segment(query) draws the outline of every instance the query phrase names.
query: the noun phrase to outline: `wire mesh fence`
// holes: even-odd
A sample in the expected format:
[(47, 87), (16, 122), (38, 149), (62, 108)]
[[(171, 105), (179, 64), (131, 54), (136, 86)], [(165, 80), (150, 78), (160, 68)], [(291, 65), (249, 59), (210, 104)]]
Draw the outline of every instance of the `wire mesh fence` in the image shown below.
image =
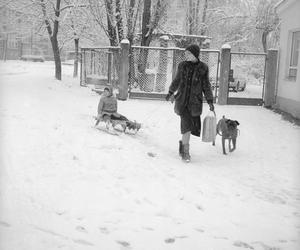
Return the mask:
[(266, 54), (262, 53), (245, 53), (231, 52), (231, 59), (229, 85), (229, 90), (228, 94), (229, 98), (231, 97), (246, 98), (263, 98), (264, 91), (265, 73), (266, 58)]
[(167, 82), (170, 82), (172, 79), (172, 50), (163, 48), (157, 48), (151, 47), (147, 48), (143, 47), (133, 46), (132, 49), (130, 64), (130, 88), (131, 92), (146, 92), (167, 93)]
[[(173, 78), (175, 77), (178, 65), (181, 61), (185, 60), (184, 53), (184, 49), (176, 48), (145, 47), (133, 46), (132, 49), (130, 64), (130, 82), (131, 92), (137, 92), (160, 93), (166, 94)], [(210, 79), (212, 86), (215, 91), (215, 96), (217, 96), (218, 75), (219, 67), (219, 51), (215, 50), (201, 50), (199, 58), (208, 65), (210, 72)]]
[(101, 88), (101, 86), (110, 85), (117, 86), (119, 77), (118, 78), (119, 66), (120, 48), (116, 47), (106, 47), (104, 48), (82, 48), (81, 51), (81, 80), (80, 78), (81, 85), (89, 84), (93, 84), (97, 89), (97, 87)]
[[(170, 85), (176, 74), (178, 64), (185, 59), (184, 54), (184, 49), (171, 47), (149, 47), (133, 46), (128, 50), (129, 58), (129, 78), (128, 82), (130, 97), (149, 98), (162, 99), (168, 91)], [(253, 98), (262, 100), (264, 90), (266, 54), (262, 53), (245, 53), (231, 52), (230, 57), (229, 92), (228, 99), (237, 97), (247, 99)], [(120, 76), (120, 67), (123, 62), (121, 60), (121, 47), (104, 47), (102, 48), (82, 48), (81, 55), (81, 84), (94, 84), (96, 88), (100, 86), (111, 85), (118, 88)], [(214, 98), (218, 97), (219, 84), (220, 50), (210, 50), (202, 49), (199, 56), (200, 60), (207, 64), (209, 68), (209, 76), (211, 85), (214, 92)]]

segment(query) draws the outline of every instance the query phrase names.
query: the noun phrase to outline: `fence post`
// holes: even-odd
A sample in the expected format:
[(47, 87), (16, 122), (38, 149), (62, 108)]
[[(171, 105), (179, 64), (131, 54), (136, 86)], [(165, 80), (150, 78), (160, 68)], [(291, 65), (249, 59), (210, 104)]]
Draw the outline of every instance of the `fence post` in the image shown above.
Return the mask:
[(18, 55), (18, 59), (21, 59), (22, 55), (22, 42), (19, 38), (17, 41)]
[(126, 100), (128, 97), (128, 88), (129, 68), (129, 50), (130, 44), (128, 39), (123, 39), (120, 44), (121, 48), (120, 68), (119, 83), (119, 92), (118, 99), (122, 100)]
[(224, 44), (221, 49), (221, 55), (220, 74), (220, 80), (218, 98), (218, 104), (222, 105), (226, 105), (227, 104), (228, 94), (228, 84), (229, 78), (230, 62), (231, 58), (230, 53), (231, 53), (231, 49), (230, 45), (226, 44)]
[(277, 68), (278, 50), (274, 49), (269, 49), (267, 53), (266, 68), (266, 79), (265, 83), (264, 100), (264, 106), (267, 107), (272, 107), (273, 104), (275, 104), (275, 93), (277, 70)]
[(108, 73), (107, 71), (108, 82), (109, 84), (113, 85), (116, 83), (112, 83), (112, 79), (111, 77), (112, 73), (111, 75), (113, 69), (112, 64), (112, 52), (109, 51), (107, 54), (108, 58)]
[[(168, 51), (166, 50), (159, 50), (159, 59), (157, 77), (155, 87), (155, 91), (157, 92), (161, 92), (165, 90), (165, 88), (167, 80), (167, 76), (168, 58)], [(160, 47), (166, 48), (168, 47), (168, 43), (169, 37), (166, 35), (164, 35), (159, 38), (160, 40)]]
[(3, 56), (3, 60), (6, 61), (7, 57), (8, 43), (8, 34), (7, 34), (5, 39), (4, 42), (4, 48), (3, 52), (4, 50)]
[(83, 79), (84, 79), (83, 72), (83, 50), (81, 47), (80, 56), (80, 86), (81, 86), (85, 85), (82, 83), (84, 82)]

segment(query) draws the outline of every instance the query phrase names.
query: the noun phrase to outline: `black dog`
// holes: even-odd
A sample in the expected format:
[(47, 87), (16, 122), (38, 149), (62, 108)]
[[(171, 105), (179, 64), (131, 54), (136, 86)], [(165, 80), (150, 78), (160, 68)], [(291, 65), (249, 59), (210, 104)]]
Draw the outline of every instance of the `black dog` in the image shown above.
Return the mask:
[[(219, 121), (217, 125), (217, 135), (218, 133), (221, 137), (222, 135), (222, 144), (223, 154), (227, 155), (226, 154), (225, 145), (225, 140), (228, 139), (229, 143), (229, 152), (233, 152), (236, 148), (236, 140), (238, 133), (238, 131), (237, 126), (241, 124), (238, 121), (234, 120), (226, 119), (224, 115), (223, 118), (219, 120)], [(231, 148), (231, 141), (233, 145), (233, 148)]]

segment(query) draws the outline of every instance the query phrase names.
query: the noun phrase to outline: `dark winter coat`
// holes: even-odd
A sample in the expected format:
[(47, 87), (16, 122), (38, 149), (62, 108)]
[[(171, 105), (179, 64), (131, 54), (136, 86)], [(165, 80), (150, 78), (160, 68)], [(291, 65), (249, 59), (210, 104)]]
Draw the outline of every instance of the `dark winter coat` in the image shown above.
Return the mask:
[(109, 90), (109, 94), (108, 96), (102, 95), (98, 104), (98, 115), (102, 115), (107, 114), (107, 115), (116, 114), (117, 112), (118, 105), (116, 97), (113, 96), (113, 90), (111, 86), (107, 87), (105, 87)]
[[(204, 63), (200, 61), (196, 62), (182, 61), (178, 66), (176, 76), (172, 82), (169, 88), (169, 93), (175, 93), (175, 102), (174, 111), (181, 116), (186, 107), (190, 110), (192, 116), (199, 116), (202, 114), (203, 96), (204, 93), (207, 103), (213, 103), (213, 95), (210, 84), (209, 79), (209, 71), (208, 66)], [(189, 72), (192, 72), (192, 76), (189, 78)]]

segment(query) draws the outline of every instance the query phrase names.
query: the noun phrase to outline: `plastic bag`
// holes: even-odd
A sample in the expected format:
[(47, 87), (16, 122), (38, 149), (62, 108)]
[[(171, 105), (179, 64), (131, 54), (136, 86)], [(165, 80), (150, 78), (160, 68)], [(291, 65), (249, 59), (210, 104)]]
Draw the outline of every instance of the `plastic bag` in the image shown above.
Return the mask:
[(202, 141), (205, 142), (214, 142), (216, 137), (216, 116), (215, 112), (209, 112), (206, 116), (203, 121), (202, 137)]

